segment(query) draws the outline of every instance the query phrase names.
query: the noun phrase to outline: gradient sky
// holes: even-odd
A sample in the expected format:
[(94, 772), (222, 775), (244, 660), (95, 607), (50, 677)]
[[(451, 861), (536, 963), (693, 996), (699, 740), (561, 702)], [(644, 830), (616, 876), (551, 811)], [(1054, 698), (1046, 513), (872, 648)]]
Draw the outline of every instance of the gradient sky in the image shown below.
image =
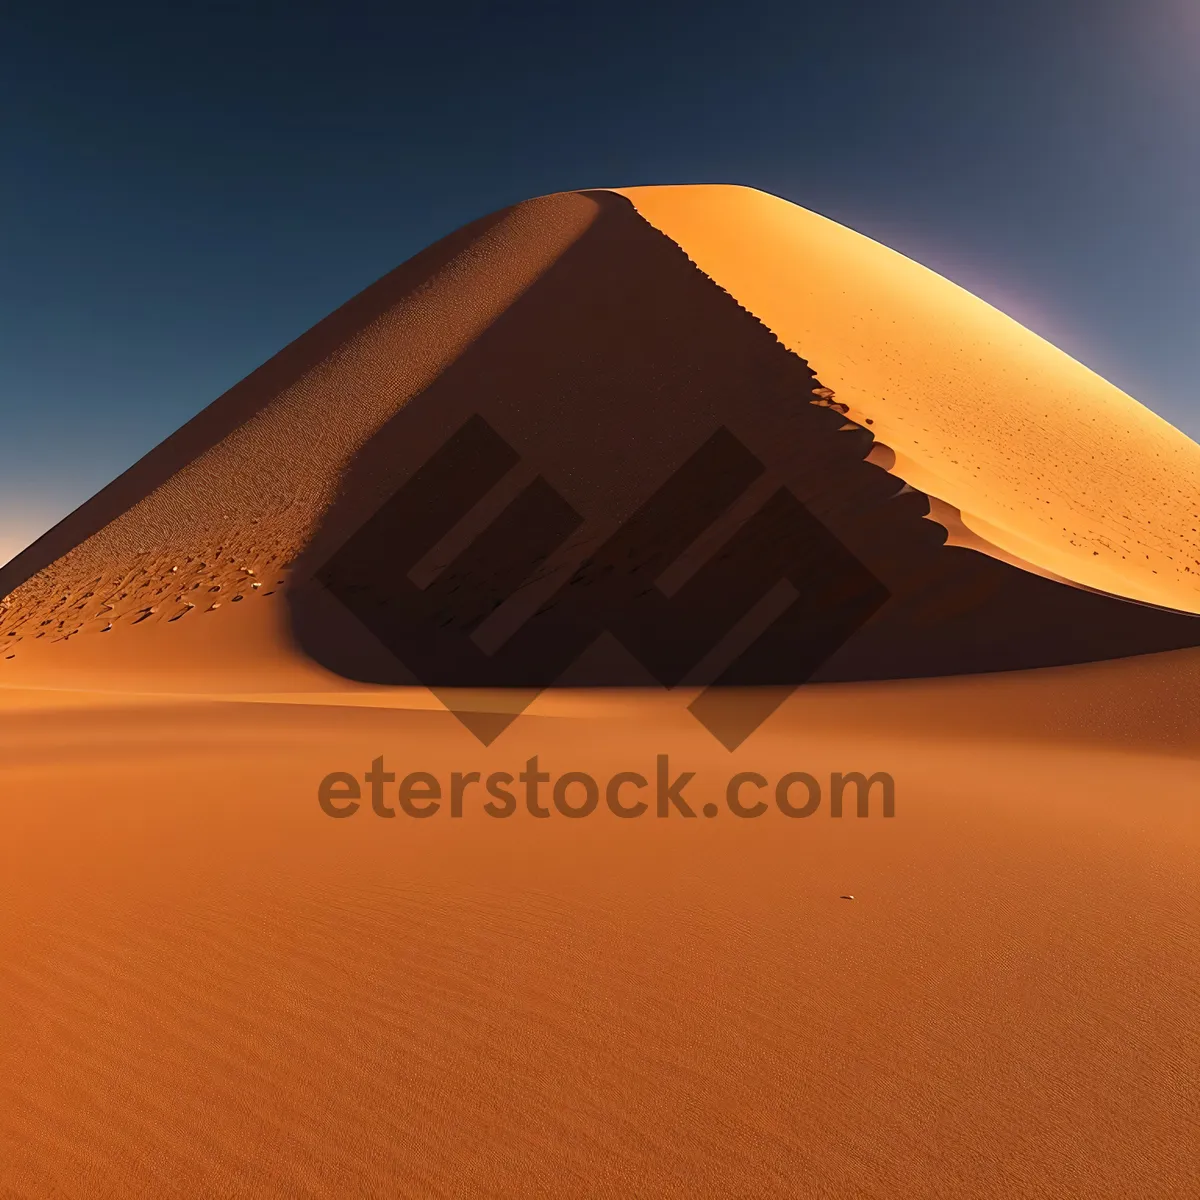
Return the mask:
[(401, 3), (181, 2), (38, 5), (0, 19), (0, 561), (10, 556), (299, 333), (398, 262), (471, 218), (532, 195), (596, 185), (738, 181), (784, 196), (895, 247), (993, 302), (1200, 439), (1200, 5), (1194, 0), (1048, 0), (803, 3), (448, 3), (417, 10)]

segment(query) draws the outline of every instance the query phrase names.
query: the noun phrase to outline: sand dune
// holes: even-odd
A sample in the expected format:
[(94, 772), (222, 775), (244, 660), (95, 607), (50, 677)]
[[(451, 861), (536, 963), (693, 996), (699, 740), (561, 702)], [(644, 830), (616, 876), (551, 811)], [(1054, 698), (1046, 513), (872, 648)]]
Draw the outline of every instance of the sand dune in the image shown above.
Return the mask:
[[(748, 189), (696, 187), (570, 193), (526, 202), (467, 227), (403, 265), (301, 337), (0, 571), (0, 847), (0, 1194), (22, 1196), (1195, 1196), (1200, 1014), (1198, 867), (1200, 448), (1076, 362), (924, 268), (814, 215)], [(453, 773), (520, 772), (535, 754), (549, 775), (640, 773), (650, 791), (664, 755), (696, 815), (489, 816), (473, 791), (456, 817), (446, 795)], [(830, 791), (811, 818), (735, 816), (725, 785), (739, 771), (767, 780), (852, 771), (893, 777), (896, 815), (830, 817)], [(364, 775), (381, 755), (389, 772), (428, 772), (444, 791), (431, 819), (377, 817)], [(363, 779), (359, 812), (334, 821), (318, 805), (319, 782), (333, 771)]]
[[(978, 486), (997, 505), (1027, 496), (1031, 523), (1008, 522), (1020, 537), (997, 537), (992, 508), (955, 487), (938, 485), (934, 500), (954, 506), (979, 547), (995, 544), (1008, 559), (1103, 592), (1191, 612), (1194, 603), (1154, 565), (1168, 537), (1183, 581), (1198, 543), (1177, 500), (1200, 475), (1194, 444), (1052, 348), (932, 274), (834, 225), (828, 239), (853, 248), (842, 268), (855, 309), (883, 303), (870, 291), (914, 277), (958, 318), (904, 304), (909, 341), (892, 339), (834, 308), (814, 333), (805, 308), (772, 310), (740, 275), (721, 290), (725, 261), (709, 263), (711, 279), (613, 192), (534, 200), (467, 228), (402, 266), (289, 347), (0, 571), (0, 592), (8, 593), (0, 631), (20, 658), (32, 642), (160, 621), (189, 621), (278, 588), (289, 570), (290, 623), (308, 655), (354, 674), (353, 634), (326, 613), (311, 576), (372, 512), (473, 414), (483, 414), (517, 448), (527, 474), (540, 473), (586, 522), (570, 548), (577, 559), (600, 544), (663, 475), (684, 462), (714, 423), (727, 426), (888, 589), (892, 600), (818, 677), (871, 678), (1052, 665), (1195, 645), (1194, 623), (1069, 590), (946, 543), (926, 497), (877, 468), (881, 452), (864, 409), (849, 427), (841, 410), (846, 358), (876, 377), (852, 339), (867, 340), (912, 374), (899, 396), (921, 392), (953, 428), (956, 447), (942, 457), (991, 463)], [(1136, 506), (1140, 524), (1115, 577), (1032, 540), (1055, 502), (1038, 491), (1040, 475), (1054, 478), (1066, 505), (1091, 505), (1095, 522)], [(800, 253), (777, 229), (776, 202), (744, 189), (631, 192), (644, 208), (677, 193), (684, 216), (707, 196), (721, 229), (760, 229), (760, 249), (721, 247), (761, 289), (776, 277), (761, 264), (768, 245)], [(1060, 433), (1021, 457), (1011, 439), (1032, 438), (1035, 425), (1024, 400), (998, 410), (999, 394), (1023, 354), (1052, 363), (1038, 378), (1058, 388)], [(884, 429), (890, 467), (918, 486), (929, 479), (907, 470), (913, 447)], [(1097, 472), (1093, 441), (1121, 444), (1125, 475)], [(991, 350), (966, 377), (961, 344), (991, 329)], [(604, 484), (582, 481), (574, 464), (581, 453), (608, 456)], [(808, 360), (786, 350), (789, 320), (817, 345)], [(551, 580), (569, 577), (568, 552), (544, 568)], [(785, 205), (802, 234), (820, 219)], [(911, 344), (915, 311), (922, 311), (927, 342)], [(381, 649), (372, 643), (361, 654), (378, 675)], [(835, 324), (847, 344), (825, 345)], [(1067, 528), (1081, 548), (1085, 522)], [(734, 301), (762, 307), (764, 323)]]

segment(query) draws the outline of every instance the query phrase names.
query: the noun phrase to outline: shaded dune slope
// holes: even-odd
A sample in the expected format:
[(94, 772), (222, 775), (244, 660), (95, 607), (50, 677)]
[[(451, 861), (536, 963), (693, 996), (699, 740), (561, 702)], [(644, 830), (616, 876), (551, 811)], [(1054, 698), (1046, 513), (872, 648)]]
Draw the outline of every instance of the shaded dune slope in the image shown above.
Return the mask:
[[(709, 277), (619, 194), (569, 193), (527, 202), (461, 230), (390, 274), (290, 346), (0, 572), (0, 638), (18, 655), (32, 643), (134, 623), (202, 620), (214, 603), (264, 595), (286, 567), (287, 620), (297, 644), (312, 659), (347, 677), (390, 684), (414, 678), (330, 591), (329, 563), (373, 517), (369, 584), (387, 591), (419, 567), (428, 579), (420, 620), (537, 655), (541, 638), (569, 638), (570, 607), (556, 602), (586, 582), (579, 570), (662, 488), (672, 518), (659, 529), (690, 528), (696, 506), (710, 508), (692, 537), (673, 548), (651, 545), (643, 569), (650, 584), (671, 568), (677, 615), (704, 608), (704, 566), (739, 529), (767, 556), (795, 530), (769, 503), (783, 487), (866, 569), (861, 588), (880, 585), (882, 599), (859, 629), (805, 677), (824, 682), (972, 673), (1079, 663), (1200, 645), (1200, 626), (1192, 616), (1070, 586), (947, 542), (925, 496), (869, 460), (873, 435), (846, 415), (810, 365)], [(451, 439), (478, 417), (512, 453), (512, 463), (428, 534), (408, 526), (392, 500)], [(481, 550), (498, 521), (544, 516), (528, 491), (536, 482), (565, 515), (542, 556), (514, 575), (511, 555)], [(575, 686), (647, 683), (647, 648), (634, 628), (616, 632), (621, 651), (585, 656), (564, 678)], [(812, 540), (796, 547), (796, 570), (826, 609), (856, 597), (823, 593), (821, 548)], [(497, 682), (468, 663), (441, 664), (446, 676), (420, 682), (483, 686)], [(667, 488), (688, 463), (707, 465), (706, 487)], [(722, 429), (744, 455), (695, 459)], [(482, 561), (493, 577), (470, 580)]]

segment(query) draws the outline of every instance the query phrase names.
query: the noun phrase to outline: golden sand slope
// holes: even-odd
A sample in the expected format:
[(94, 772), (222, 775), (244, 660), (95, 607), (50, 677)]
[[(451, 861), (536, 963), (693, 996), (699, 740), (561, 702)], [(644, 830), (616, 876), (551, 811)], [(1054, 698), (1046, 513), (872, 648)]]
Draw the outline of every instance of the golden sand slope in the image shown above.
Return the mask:
[(926, 268), (834, 222), (773, 196), (741, 186), (622, 188), (644, 217), (678, 243), (698, 266), (773, 330), (783, 343), (804, 357), (848, 413), (895, 453), (894, 471), (914, 487), (957, 508), (969, 529), (1013, 556), (1085, 586), (1191, 612), (1200, 612), (1200, 447), (1146, 408), (1007, 316)]

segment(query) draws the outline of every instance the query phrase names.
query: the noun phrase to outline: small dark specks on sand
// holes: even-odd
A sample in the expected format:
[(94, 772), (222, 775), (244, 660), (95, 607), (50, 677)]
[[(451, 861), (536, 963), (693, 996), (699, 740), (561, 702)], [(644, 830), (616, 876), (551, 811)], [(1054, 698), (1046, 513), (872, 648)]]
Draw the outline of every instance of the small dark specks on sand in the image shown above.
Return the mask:
[(855, 896), (852, 894), (844, 894), (840, 896), (841, 899), (851, 901), (855, 900)]

